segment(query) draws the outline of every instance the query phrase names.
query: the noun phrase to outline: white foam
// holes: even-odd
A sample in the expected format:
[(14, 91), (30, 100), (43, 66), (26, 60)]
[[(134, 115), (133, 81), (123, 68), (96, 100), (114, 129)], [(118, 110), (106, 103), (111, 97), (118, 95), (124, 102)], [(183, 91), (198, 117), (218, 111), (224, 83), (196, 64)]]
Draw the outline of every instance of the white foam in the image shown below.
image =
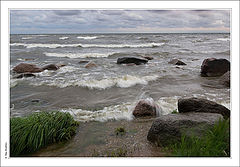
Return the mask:
[(166, 43), (155, 43), (137, 44), (44, 44), (38, 43), (34, 44), (16, 43), (12, 43), (11, 46), (23, 46), (27, 48), (41, 47), (52, 48), (69, 47), (79, 47), (90, 48), (94, 47), (103, 48), (136, 48), (153, 47), (158, 47), (163, 45)]
[(12, 88), (18, 85), (19, 79), (10, 79), (10, 88)]
[[(146, 76), (139, 76), (123, 75), (125, 76), (114, 77), (104, 78), (99, 80), (95, 79), (90, 79), (92, 78), (86, 77), (81, 79), (81, 76), (71, 76), (72, 78), (67, 79), (57, 78), (53, 80), (45, 80), (39, 81), (35, 83), (31, 83), (29, 84), (40, 86), (38, 85), (43, 85), (54, 86), (62, 88), (72, 86), (86, 87), (90, 89), (106, 89), (115, 86), (123, 88), (125, 88), (133, 86), (139, 84), (147, 85), (149, 83), (148, 82), (156, 80), (156, 79), (160, 77), (156, 75)], [(61, 68), (60, 68), (60, 69), (64, 70)]]
[(228, 38), (219, 38), (215, 40), (222, 41), (230, 41), (230, 39)]
[(96, 36), (79, 36), (76, 38), (81, 39), (89, 40), (99, 38)]
[(24, 40), (32, 39), (32, 37), (22, 37), (23, 41)]
[(166, 115), (172, 113), (174, 109), (175, 111), (177, 108), (178, 99), (181, 97), (178, 96), (174, 96), (172, 97), (162, 97), (158, 100), (154, 102), (157, 104), (161, 107), (161, 111), (162, 115)]
[(60, 111), (63, 112), (67, 112), (71, 114), (74, 118), (76, 120), (81, 122), (98, 121), (103, 122), (111, 120), (131, 120), (134, 118), (132, 114), (132, 104), (130, 103), (123, 103), (123, 104), (112, 106), (104, 107), (104, 108), (100, 110), (92, 111), (80, 109), (64, 109)]
[(58, 39), (63, 40), (68, 39), (70, 37), (61, 37)]
[(76, 58), (100, 58), (107, 57), (115, 53), (43, 53), (47, 56), (54, 57), (61, 57)]

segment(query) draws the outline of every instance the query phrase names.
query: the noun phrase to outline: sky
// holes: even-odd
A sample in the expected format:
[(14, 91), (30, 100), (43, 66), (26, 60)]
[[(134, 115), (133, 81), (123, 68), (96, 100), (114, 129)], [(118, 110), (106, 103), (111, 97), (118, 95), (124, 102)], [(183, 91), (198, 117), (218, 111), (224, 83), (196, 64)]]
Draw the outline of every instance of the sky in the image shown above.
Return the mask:
[(10, 34), (34, 34), (79, 33), (230, 33), (230, 11), (228, 10), (10, 10)]

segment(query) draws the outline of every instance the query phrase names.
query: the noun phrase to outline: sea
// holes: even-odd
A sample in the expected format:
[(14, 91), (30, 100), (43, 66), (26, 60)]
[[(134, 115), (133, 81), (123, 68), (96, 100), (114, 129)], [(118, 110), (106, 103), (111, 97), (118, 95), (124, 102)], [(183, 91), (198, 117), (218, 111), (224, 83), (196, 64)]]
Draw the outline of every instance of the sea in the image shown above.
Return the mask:
[[(123, 122), (128, 126), (133, 123), (135, 119), (132, 113), (135, 106), (139, 100), (144, 99), (154, 102), (159, 106), (158, 116), (169, 114), (174, 110), (177, 110), (177, 102), (179, 98), (190, 97), (196, 97), (208, 99), (223, 105), (230, 109), (230, 89), (219, 84), (217, 77), (200, 77), (201, 64), (205, 58), (223, 58), (230, 61), (230, 34), (182, 33), (137, 33), (115, 34), (98, 34), (41, 34), (23, 35), (16, 34), (10, 35), (10, 117), (22, 117), (34, 112), (47, 111), (55, 111), (68, 112), (78, 121), (83, 123), (85, 127), (92, 129), (100, 128), (100, 124), (106, 128), (113, 125), (112, 121), (117, 122), (116, 127)], [(50, 71), (46, 70), (40, 73), (36, 73), (36, 77), (15, 79), (16, 74), (11, 70), (20, 63), (27, 63), (34, 64), (40, 67), (49, 64), (62, 64), (67, 65), (55, 71)], [(121, 64), (117, 64), (117, 59), (123, 57), (135, 57), (142, 58), (142, 56), (149, 56), (153, 58), (145, 64), (130, 66)], [(188, 65), (180, 66), (167, 63), (173, 59), (179, 59)], [(95, 63), (97, 67), (85, 68), (84, 60)], [(60, 155), (81, 155), (71, 150), (70, 153), (57, 154)], [(78, 142), (73, 142), (72, 149), (75, 149)], [(92, 134), (87, 139), (99, 137)], [(104, 135), (104, 128), (101, 134)], [(82, 155), (86, 155), (85, 151)]]

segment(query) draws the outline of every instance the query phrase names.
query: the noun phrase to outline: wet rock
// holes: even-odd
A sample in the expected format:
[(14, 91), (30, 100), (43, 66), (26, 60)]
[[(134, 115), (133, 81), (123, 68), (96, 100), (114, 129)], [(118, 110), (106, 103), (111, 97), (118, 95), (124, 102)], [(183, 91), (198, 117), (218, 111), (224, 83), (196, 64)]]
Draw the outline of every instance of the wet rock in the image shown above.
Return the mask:
[(41, 68), (44, 70), (54, 70), (54, 71), (59, 69), (59, 66), (58, 66), (54, 64), (51, 64), (47, 65)]
[(195, 136), (201, 137), (204, 132), (210, 128), (208, 127), (213, 127), (215, 123), (221, 119), (222, 119), (222, 115), (218, 114), (210, 113), (182, 113), (180, 114), (174, 114), (164, 115), (155, 119), (148, 133), (147, 138), (149, 141), (159, 146), (166, 146), (170, 144), (173, 144), (180, 141), (182, 135), (190, 136), (194, 135)]
[(81, 64), (85, 64), (89, 62), (90, 61), (84, 60), (82, 60), (77, 63)]
[(179, 113), (194, 112), (212, 113), (215, 113), (220, 114), (225, 118), (229, 118), (230, 116), (230, 110), (223, 106), (217, 103), (206, 99), (198, 98), (183, 98), (178, 100), (178, 109)]
[(88, 68), (97, 67), (97, 66), (94, 62), (90, 62), (88, 63), (83, 67)]
[(220, 84), (222, 84), (226, 86), (226, 87), (230, 87), (230, 71), (227, 72), (223, 75), (221, 76), (219, 80)]
[(150, 56), (142, 56), (143, 58), (149, 60), (153, 60), (154, 58)]
[(41, 101), (38, 99), (34, 99), (30, 101), (33, 103), (39, 103)]
[(158, 104), (153, 103), (155, 102), (151, 100), (140, 100), (135, 107), (133, 111), (133, 115), (136, 117), (154, 116), (154, 118), (157, 114), (157, 110), (160, 108), (156, 105)]
[(168, 61), (169, 64), (180, 65), (187, 65), (185, 63), (177, 59), (172, 59), (169, 63)]
[(15, 71), (17, 73), (29, 73), (27, 72), (31, 73), (35, 73), (42, 72), (43, 70), (43, 69), (36, 66), (36, 65), (24, 63), (22, 63), (18, 64), (15, 68), (14, 66), (13, 71)]
[(117, 64), (128, 64), (133, 63), (137, 65), (144, 64), (145, 64), (149, 61), (148, 60), (134, 57), (125, 57), (121, 58), (118, 58), (117, 60)]
[(204, 60), (201, 66), (201, 76), (206, 77), (213, 77), (220, 76), (227, 72), (228, 71), (230, 71), (230, 62), (228, 60), (224, 59), (209, 58)]
[(18, 75), (15, 77), (14, 78), (20, 79), (21, 78), (35, 77), (34, 78), (37, 76), (31, 73), (24, 73), (19, 75)]

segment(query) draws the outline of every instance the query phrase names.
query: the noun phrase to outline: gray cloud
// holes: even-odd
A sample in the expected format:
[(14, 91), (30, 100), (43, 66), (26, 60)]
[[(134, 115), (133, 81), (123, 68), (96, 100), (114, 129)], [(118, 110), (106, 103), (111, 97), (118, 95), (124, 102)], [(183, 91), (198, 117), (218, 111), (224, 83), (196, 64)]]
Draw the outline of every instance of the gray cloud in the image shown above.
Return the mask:
[(10, 29), (11, 33), (61, 33), (69, 32), (70, 30), (74, 33), (93, 32), (126, 32), (130, 31), (143, 32), (163, 32), (165, 31), (176, 32), (180, 30), (188, 32), (189, 30), (197, 32), (200, 31), (204, 31), (229, 32), (230, 30), (230, 10), (10, 10)]

